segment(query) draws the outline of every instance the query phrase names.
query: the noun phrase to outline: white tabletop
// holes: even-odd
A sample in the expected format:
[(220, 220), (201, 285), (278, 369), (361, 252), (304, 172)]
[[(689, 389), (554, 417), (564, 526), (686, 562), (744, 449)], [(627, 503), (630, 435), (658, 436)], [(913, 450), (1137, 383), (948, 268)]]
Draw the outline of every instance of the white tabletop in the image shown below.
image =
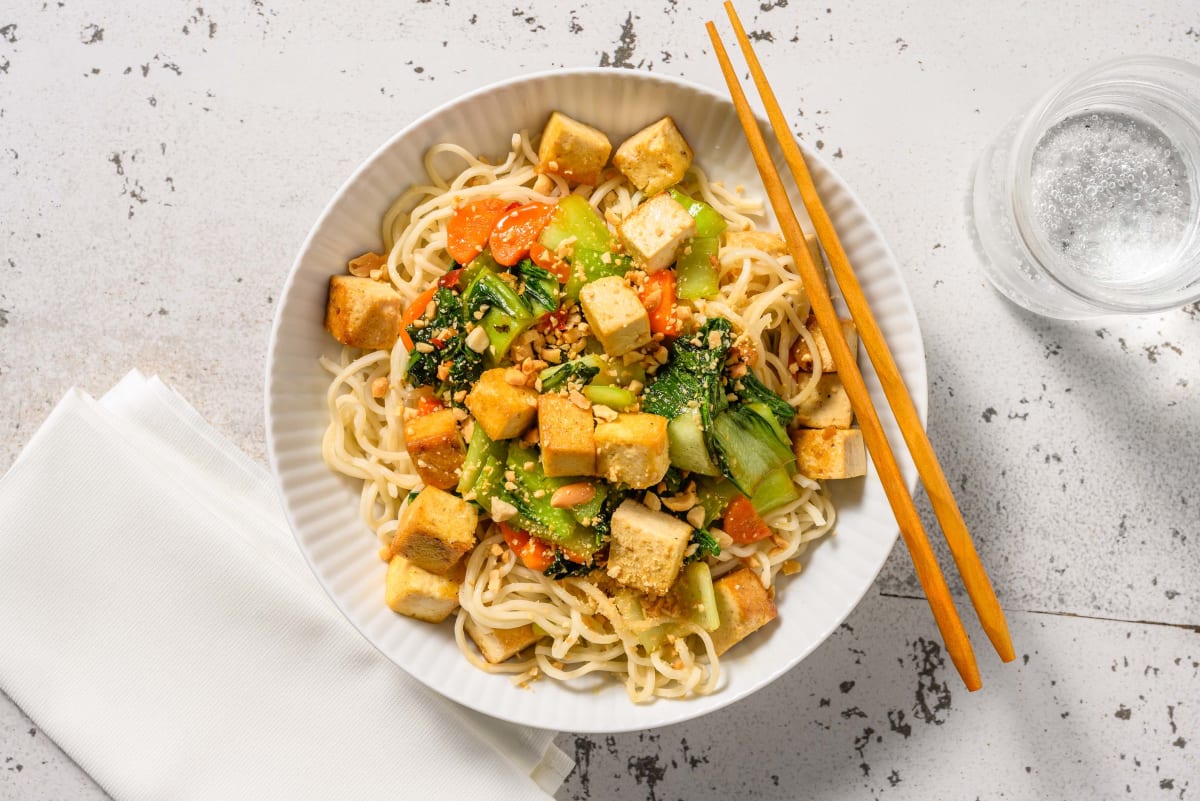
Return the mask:
[[(1006, 303), (985, 284), (966, 227), (965, 199), (974, 157), (1004, 122), (1056, 78), (1108, 57), (1149, 52), (1200, 61), (1200, 17), (1193, 2), (895, 2), (744, 0), (738, 4), (794, 128), (841, 172), (872, 211), (901, 262), (924, 332), (930, 379), (930, 432), (1009, 617), (1019, 660), (1002, 666), (973, 626), (985, 688), (968, 695), (946, 659), (903, 548), (896, 551), (870, 595), (836, 634), (805, 662), (761, 693), (711, 717), (666, 729), (611, 737), (561, 736), (580, 767), (558, 794), (564, 798), (1186, 798), (1200, 790), (1200, 306), (1147, 318), (1061, 323), (1036, 318)], [(163, 376), (249, 454), (264, 459), (262, 385), (267, 334), (279, 287), (308, 228), (342, 179), (388, 135), (435, 105), (494, 80), (553, 67), (606, 65), (653, 70), (723, 87), (702, 26), (720, 5), (673, 0), (633, 5), (437, 0), (321, 4), (262, 0), (195, 4), (51, 2), (0, 9), (0, 416), (0, 470), (8, 466), (55, 402), (72, 384), (100, 393), (133, 367)], [(98, 799), (107, 797), (7, 699), (0, 695), (0, 798)]]

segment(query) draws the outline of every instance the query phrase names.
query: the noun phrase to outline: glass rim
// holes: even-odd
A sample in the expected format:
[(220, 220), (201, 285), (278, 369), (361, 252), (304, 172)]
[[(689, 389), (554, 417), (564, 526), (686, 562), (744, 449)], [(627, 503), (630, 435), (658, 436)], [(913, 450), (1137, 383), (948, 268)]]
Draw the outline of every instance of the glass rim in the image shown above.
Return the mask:
[(1087, 85), (1106, 73), (1123, 69), (1147, 68), (1180, 72), (1200, 83), (1200, 66), (1182, 59), (1152, 55), (1132, 55), (1109, 59), (1067, 76), (1054, 84), (1032, 104), (1018, 125), (1005, 179), (1009, 186), (1010, 209), (1019, 239), (1031, 258), (1041, 266), (1044, 276), (1073, 297), (1102, 311), (1127, 314), (1154, 313), (1185, 306), (1200, 299), (1200, 283), (1196, 284), (1195, 291), (1177, 298), (1150, 303), (1123, 303), (1082, 291), (1073, 282), (1066, 280), (1051, 265), (1053, 260), (1034, 232), (1025, 212), (1019, 208), (1018, 198), (1028, 195), (1028, 175), (1032, 167), (1033, 153), (1039, 137), (1034, 136), (1041, 128), (1045, 115), (1072, 90)]

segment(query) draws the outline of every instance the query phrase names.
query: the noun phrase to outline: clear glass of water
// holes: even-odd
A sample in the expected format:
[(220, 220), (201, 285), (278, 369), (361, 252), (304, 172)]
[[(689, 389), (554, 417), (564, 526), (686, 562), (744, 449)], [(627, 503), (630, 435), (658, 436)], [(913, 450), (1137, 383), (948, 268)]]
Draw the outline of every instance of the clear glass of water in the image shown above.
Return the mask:
[(1185, 306), (1200, 299), (1200, 66), (1172, 59), (1141, 55), (1109, 61), (1063, 81), (1007, 126), (984, 153), (975, 170), (971, 199), (975, 237), (984, 256), (986, 274), (998, 290), (1014, 302), (1041, 315), (1066, 319), (1155, 312)]

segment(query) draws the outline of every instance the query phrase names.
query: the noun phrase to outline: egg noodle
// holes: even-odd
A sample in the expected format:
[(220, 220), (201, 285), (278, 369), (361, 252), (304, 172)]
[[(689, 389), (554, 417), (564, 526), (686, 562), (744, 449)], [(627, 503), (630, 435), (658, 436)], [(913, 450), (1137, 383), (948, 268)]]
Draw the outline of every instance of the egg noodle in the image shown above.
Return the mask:
[[(526, 567), (505, 544), (496, 524), (483, 517), (479, 542), (468, 556), (455, 625), (455, 638), (466, 659), (483, 671), (512, 674), (521, 683), (543, 674), (563, 681), (594, 673), (614, 674), (635, 701), (713, 692), (720, 682), (719, 664), (710, 635), (694, 622), (679, 622), (667, 644), (649, 655), (600, 583), (586, 576), (554, 580)], [(360, 516), (385, 546), (390, 542), (412, 491), (423, 485), (404, 445), (404, 410), (416, 402), (402, 380), (409, 356), (400, 342), (390, 351), (365, 352), (344, 347), (339, 360), (323, 358), (321, 363), (334, 377), (326, 393), (331, 422), (323, 438), (323, 458), (333, 470), (362, 482)], [(528, 133), (514, 134), (510, 151), (500, 164), (491, 164), (455, 144), (438, 144), (424, 158), (429, 183), (408, 188), (383, 215), (382, 230), (390, 282), (407, 304), (452, 267), (445, 230), (456, 206), (475, 198), (496, 197), (506, 201), (552, 203), (572, 190), (561, 177), (536, 173), (537, 157)], [(818, 350), (805, 324), (809, 306), (791, 256), (777, 257), (754, 247), (722, 247), (719, 253), (719, 292), (713, 299), (691, 301), (692, 314), (725, 317), (758, 354), (752, 371), (765, 385), (795, 406), (815, 391), (822, 359), (813, 359), (812, 374), (789, 370), (790, 351), (802, 337), (814, 355)], [(828, 492), (816, 481), (796, 475), (801, 497), (764, 516), (773, 536), (752, 544), (737, 544), (719, 528), (710, 529), (722, 546), (719, 556), (707, 558), (714, 578), (746, 564), (769, 589), (786, 562), (791, 573), (799, 553), (833, 528), (835, 511)], [(742, 197), (693, 166), (681, 188), (709, 204), (726, 219), (730, 230), (752, 230), (762, 204)], [(492, 629), (510, 629), (532, 623), (546, 635), (524, 654), (497, 665), (484, 660), (464, 632), (467, 618)], [(593, 188), (576, 189), (613, 224), (641, 203), (643, 196), (620, 174)], [(384, 398), (373, 398), (371, 386), (378, 378), (390, 378)], [(449, 163), (457, 167), (447, 179), (438, 168)]]

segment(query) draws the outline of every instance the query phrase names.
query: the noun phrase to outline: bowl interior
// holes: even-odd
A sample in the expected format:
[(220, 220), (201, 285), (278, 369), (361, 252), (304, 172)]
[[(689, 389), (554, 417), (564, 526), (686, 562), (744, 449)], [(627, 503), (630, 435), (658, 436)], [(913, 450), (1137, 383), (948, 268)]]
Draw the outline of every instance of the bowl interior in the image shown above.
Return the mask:
[[(872, 583), (897, 538), (897, 529), (877, 478), (834, 483), (839, 520), (835, 535), (809, 549), (803, 573), (778, 581), (779, 619), (723, 659), (722, 688), (713, 695), (689, 700), (632, 705), (619, 683), (597, 678), (569, 686), (549, 681), (535, 682), (530, 689), (515, 688), (507, 678), (479, 672), (460, 657), (450, 625), (433, 626), (393, 614), (383, 603), (385, 565), (376, 557), (377, 541), (358, 517), (359, 484), (331, 474), (320, 457), (329, 377), (317, 364), (320, 354), (335, 356), (339, 347), (322, 328), (328, 278), (360, 251), (379, 248), (379, 219), (390, 202), (411, 183), (424, 181), (423, 155), (432, 144), (449, 140), (483, 156), (501, 157), (516, 130), (538, 131), (554, 108), (604, 130), (614, 143), (666, 114), (672, 115), (696, 152), (696, 163), (712, 177), (766, 199), (730, 102), (709, 90), (674, 79), (626, 70), (583, 70), (529, 76), (480, 90), (432, 111), (396, 135), (368, 159), (340, 189), (313, 228), (296, 261), (279, 301), (270, 345), (266, 392), (268, 448), (289, 520), (299, 544), (321, 584), (354, 625), (389, 658), (431, 688), (464, 705), (499, 718), (538, 727), (581, 732), (611, 732), (647, 728), (681, 721), (718, 709), (765, 685), (812, 651), (843, 621)], [(897, 265), (873, 221), (841, 180), (807, 150), (815, 179), (923, 420), (927, 391), (923, 348), (916, 318)], [(887, 409), (874, 372), (863, 358), (864, 377), (878, 406)], [(897, 454), (910, 487), (916, 474), (906, 454)], [(894, 442), (898, 433), (889, 415), (883, 415)], [(767, 135), (779, 163), (775, 139)], [(793, 206), (803, 208), (793, 192)]]

